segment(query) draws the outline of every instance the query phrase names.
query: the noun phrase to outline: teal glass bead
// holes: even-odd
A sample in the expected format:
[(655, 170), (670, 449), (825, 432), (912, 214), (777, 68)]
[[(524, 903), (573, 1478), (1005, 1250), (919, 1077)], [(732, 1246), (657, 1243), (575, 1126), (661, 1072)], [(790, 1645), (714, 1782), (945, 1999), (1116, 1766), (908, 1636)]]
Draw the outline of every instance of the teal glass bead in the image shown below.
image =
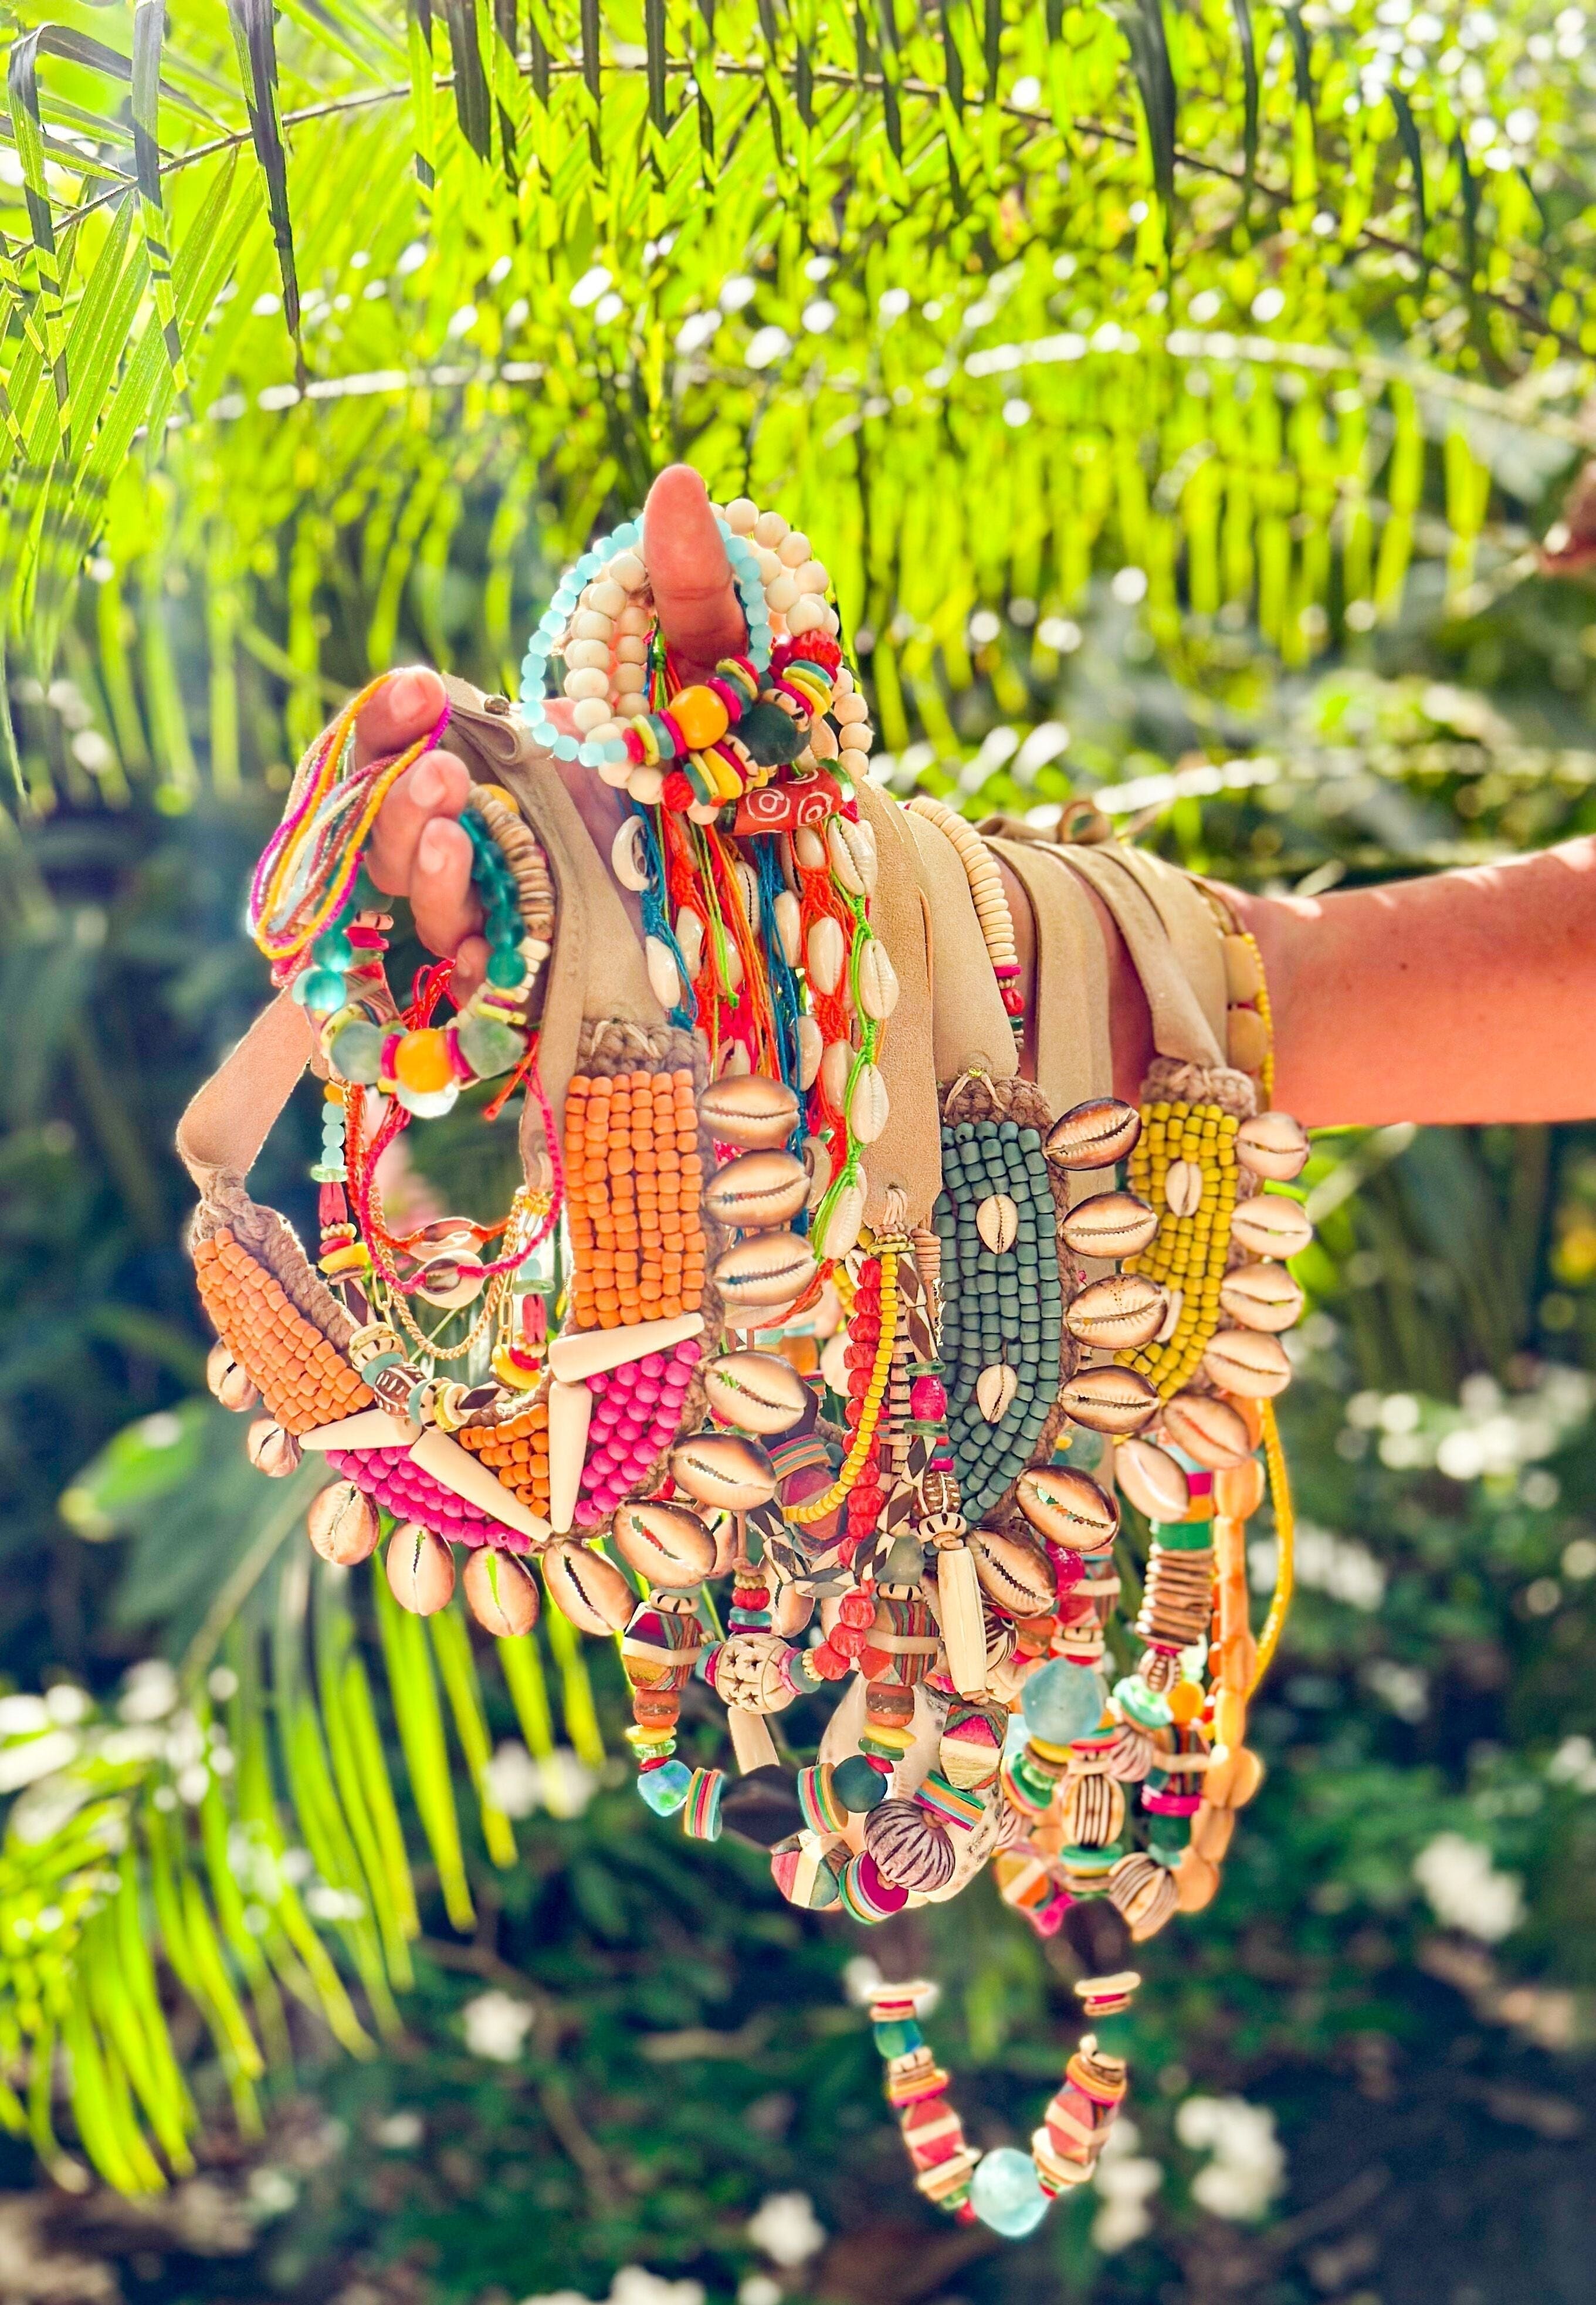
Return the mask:
[(486, 971), (487, 981), (498, 989), (513, 991), (520, 986), (526, 974), (525, 965), (518, 948), (500, 947), (491, 950)]
[(1004, 2237), (1019, 2239), (1034, 2231), (1045, 2216), (1048, 2203), (1030, 2156), (1011, 2146), (989, 2150), (977, 2165), (970, 2182), (970, 2203), (979, 2220)]
[(858, 1814), (869, 1810), (887, 1796), (887, 1782), (862, 1755), (853, 1755), (838, 1764), (834, 1771), (832, 1783), (836, 1797), (851, 1813)]
[(458, 1020), (457, 1039), (462, 1052), (477, 1078), (488, 1079), (506, 1071), (518, 1062), (525, 1045), (522, 1035), (510, 1026), (491, 1017), (479, 1016), (468, 1011)]
[(384, 1034), (381, 1029), (369, 1022), (357, 1019), (341, 1027), (332, 1038), (327, 1052), (334, 1071), (342, 1080), (362, 1085), (373, 1085), (378, 1079)]
[(1150, 1688), (1138, 1674), (1121, 1679), (1114, 1687), (1114, 1700), (1126, 1719), (1142, 1729), (1154, 1731), (1169, 1725), (1173, 1717), (1168, 1703), (1163, 1695)]
[(906, 2054), (922, 2046), (923, 2038), (920, 2027), (913, 2019), (876, 2023), (872, 2029), (875, 2046), (885, 2060)]
[(351, 965), (354, 957), (353, 947), (341, 927), (334, 926), (315, 940), (312, 949), (314, 962), (319, 967), (342, 972)]
[(1045, 1663), (1024, 1682), (1022, 1693), (1022, 1711), (1030, 1731), (1048, 1744), (1064, 1745), (1096, 1726), (1103, 1710), (1104, 1696), (1100, 1681), (1091, 1669), (1058, 1657)]
[(324, 1014), (344, 1004), (344, 982), (342, 971), (313, 967), (300, 979), (296, 991), (301, 1003), (307, 1009)]
[(682, 1760), (670, 1758), (658, 1767), (642, 1772), (638, 1782), (638, 1790), (644, 1802), (657, 1816), (667, 1816), (680, 1809), (685, 1802), (692, 1773)]

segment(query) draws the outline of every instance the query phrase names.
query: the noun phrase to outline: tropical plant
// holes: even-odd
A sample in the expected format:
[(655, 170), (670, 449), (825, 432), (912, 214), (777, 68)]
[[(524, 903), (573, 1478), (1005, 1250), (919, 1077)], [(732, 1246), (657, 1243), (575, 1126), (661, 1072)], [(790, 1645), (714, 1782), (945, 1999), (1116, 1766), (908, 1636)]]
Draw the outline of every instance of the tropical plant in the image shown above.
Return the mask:
[[(595, 2256), (745, 2269), (733, 2205), (848, 2134), (866, 2140), (826, 2182), (828, 2217), (853, 2225), (895, 2166), (850, 2096), (872, 2086), (833, 1997), (842, 1949), (779, 1930), (732, 1854), (721, 1901), (614, 1794), (581, 1824), (514, 1829), (514, 1787), (566, 1748), (600, 1773), (608, 1661), (593, 1692), (555, 1616), (529, 1643), (482, 1645), (453, 1613), (422, 1625), (308, 1560), (297, 1485), (260, 1484), (199, 1391), (204, 1346), (178, 1241), (186, 1187), (165, 1147), (184, 1094), (243, 1025), (262, 980), (236, 929), (237, 893), (298, 746), (349, 685), (406, 650), (510, 685), (524, 624), (564, 555), (680, 453), (721, 486), (774, 489), (823, 540), (898, 783), (1015, 814), (1083, 796), (1184, 860), (1247, 882), (1325, 887), (1595, 829), (1588, 610), (1575, 586), (1540, 575), (1533, 538), (1590, 430), (1592, 111), (1583, 30), (1568, 10), (1135, 4), (819, 8), (802, 0), (375, 6), (139, 2), (132, 12), (13, 10), (6, 143), (0, 146), (0, 569), (16, 814), (0, 823), (0, 992), (28, 1025), (1, 1083), (0, 1458), (12, 1493), (0, 1569), (13, 1695), (0, 1698), (0, 2117), (70, 2173), (62, 2105), (95, 2167), (130, 2190), (186, 2168), (218, 2083), (246, 2134), (317, 2021), (370, 2074), (403, 2061), (400, 2011), (431, 2005), (446, 1952), (530, 1971), (543, 2008), (582, 1998), (537, 2044), (532, 2151), (566, 2155)], [(1543, 1368), (1596, 1350), (1596, 1170), (1578, 1133), (1383, 1130), (1325, 1139), (1314, 1173), (1316, 1364), (1295, 1420), (1311, 1526), (1309, 1589), (1266, 1731), (1278, 1777), (1193, 1963), (1166, 1967), (1142, 2063), (1235, 2089), (1282, 2069), (1324, 2071), (1370, 2027), (1367, 1939), (1453, 1966), (1481, 2021), (1533, 2033), (1575, 1962), (1558, 1926), (1589, 1890), (1578, 1741), (1587, 1525), (1579, 1406)], [(1018, 2122), (1055, 2064), (1062, 1984), (1037, 1949), (964, 1909), (948, 2016), (989, 2134)], [(1452, 1833), (1533, 1875), (1519, 1983), (1422, 1931), (1411, 1857)], [(1201, 2263), (1185, 2212), (1159, 2211), (1159, 2258), (1123, 2259), (1126, 2296)], [(665, 2126), (624, 2074), (638, 2028), (672, 2040)], [(266, 1153), (262, 1193), (308, 1220), (294, 1117)], [(802, 2103), (789, 2149), (743, 2122), (775, 2071)], [(781, 2019), (734, 2054), (714, 2037), (717, 1995)], [(1138, 2116), (1171, 2168), (1191, 2167), (1156, 2095)], [(610, 2175), (610, 2153), (661, 2178), (649, 2199)], [(1260, 1984), (1294, 1962), (1306, 2015)], [(1079, 2277), (1090, 2204), (1056, 2244)], [(876, 2296), (867, 2258), (829, 2292)], [(566, 2071), (604, 2130), (595, 2160)], [(537, 2277), (573, 2276), (550, 2235)]]
[[(296, 739), (322, 717), (328, 652), (385, 662), (405, 589), (436, 655), (468, 626), (496, 679), (514, 665), (519, 608), (606, 506), (635, 502), (658, 464), (688, 448), (716, 483), (772, 488), (825, 539), (847, 622), (870, 661), (887, 741), (938, 734), (968, 671), (969, 612), (1014, 598), (1065, 615), (1096, 566), (1122, 571), (1158, 645), (1182, 654), (1193, 685), (1222, 693), (1238, 627), (1295, 665), (1398, 612), (1413, 558), (1439, 566), (1455, 613), (1524, 565), (1526, 522), (1589, 432), (1582, 404), (1592, 346), (1590, 108), (1582, 30), (1548, 5), (1402, 14), (1372, 0), (1252, 11), (1246, 0), (1101, 8), (879, 1), (846, 13), (797, 0), (515, 6), (269, 8), (260, 0), (140, 0), (121, 33), (89, 5), (47, 24), (24, 13), (10, 56), (0, 418), (9, 438), (1, 577), (10, 650), (48, 676), (85, 560), (98, 581), (106, 726), (78, 762), (111, 784), (149, 760), (175, 801), (199, 774), (171, 668), (169, 580), (194, 589), (210, 658), (209, 773), (226, 790), (241, 767), (241, 667), (286, 676)], [(135, 608), (156, 725), (143, 732), (130, 708), (123, 603)], [(257, 611), (282, 570), (288, 624), (271, 637)]]

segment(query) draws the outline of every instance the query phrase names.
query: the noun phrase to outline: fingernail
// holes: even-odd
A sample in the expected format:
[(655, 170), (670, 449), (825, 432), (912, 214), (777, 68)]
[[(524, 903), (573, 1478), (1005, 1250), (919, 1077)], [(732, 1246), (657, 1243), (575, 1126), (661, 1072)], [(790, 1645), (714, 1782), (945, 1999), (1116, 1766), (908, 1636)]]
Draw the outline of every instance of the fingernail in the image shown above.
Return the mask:
[(424, 712), (429, 701), (429, 686), (424, 675), (412, 669), (392, 675), (389, 689), (390, 702), (397, 713), (407, 718), (418, 718)]
[(416, 804), (422, 808), (430, 808), (439, 804), (444, 795), (444, 780), (438, 764), (430, 758), (423, 758), (412, 771), (410, 778), (411, 795)]

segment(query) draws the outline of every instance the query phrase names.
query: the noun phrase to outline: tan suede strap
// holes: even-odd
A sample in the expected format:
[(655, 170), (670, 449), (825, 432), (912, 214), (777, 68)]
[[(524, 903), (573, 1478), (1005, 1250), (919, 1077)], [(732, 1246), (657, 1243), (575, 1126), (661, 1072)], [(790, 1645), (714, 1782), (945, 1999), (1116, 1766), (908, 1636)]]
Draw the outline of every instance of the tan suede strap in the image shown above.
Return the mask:
[(1090, 1097), (1112, 1093), (1113, 1077), (1109, 1031), (1107, 954), (1100, 925), (1084, 888), (1060, 857), (1036, 844), (989, 836), (989, 846), (1019, 880), (1030, 906), (1034, 929), (1035, 981), (1031, 1001), (1037, 1081), (1056, 1116)]
[(1162, 918), (1183, 974), (1221, 1050), (1227, 1045), (1227, 986), (1220, 927), (1211, 899), (1201, 880), (1154, 854), (1118, 845), (1099, 852), (1113, 856), (1139, 880)]
[[(1070, 868), (1101, 897), (1121, 931), (1148, 1000), (1155, 1049), (1160, 1057), (1208, 1068), (1224, 1067), (1223, 1044), (1193, 989), (1163, 916), (1121, 848), (1105, 846), (1071, 846), (1058, 852)], [(1210, 935), (1218, 957), (1218, 938), (1210, 916)]]
[[(463, 760), (477, 781), (503, 783), (515, 796), (545, 850), (557, 893), (556, 931), (546, 974), (539, 1050), (539, 1076), (557, 1126), (562, 1127), (565, 1093), (581, 1053), (583, 1025), (608, 1023), (663, 1037), (669, 1029), (666, 1014), (649, 984), (643, 955), (614, 881), (548, 754), (539, 747), (503, 699), (487, 700), (471, 685), (452, 677), (446, 679), (453, 712), (444, 744)], [(521, 1144), (529, 1162), (542, 1148), (542, 1121), (536, 1100), (528, 1096), (523, 1106)]]
[(940, 1156), (930, 947), (918, 875), (918, 859), (902, 809), (879, 788), (862, 781), (857, 793), (861, 819), (875, 831), (879, 861), (878, 884), (870, 904), (870, 923), (896, 970), (901, 986), (898, 1004), (883, 1031), (878, 1059), (887, 1088), (889, 1109), (886, 1129), (863, 1157), (869, 1187), (865, 1221), (874, 1226), (885, 1218), (887, 1192), (895, 1186), (904, 1194), (910, 1227), (927, 1223), (941, 1185)]
[(303, 1010), (284, 990), (271, 1001), (187, 1106), (177, 1128), (176, 1150), (203, 1201), (208, 1203), (240, 1190), (275, 1123), (312, 1058), (312, 1033)]

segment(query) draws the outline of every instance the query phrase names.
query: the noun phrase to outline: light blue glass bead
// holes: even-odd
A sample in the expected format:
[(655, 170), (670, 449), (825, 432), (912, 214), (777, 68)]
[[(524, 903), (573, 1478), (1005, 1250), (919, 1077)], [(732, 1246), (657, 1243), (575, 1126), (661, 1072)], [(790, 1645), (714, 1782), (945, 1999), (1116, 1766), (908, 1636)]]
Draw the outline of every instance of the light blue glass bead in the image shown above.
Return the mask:
[(576, 737), (556, 734), (550, 748), (556, 758), (568, 761), (576, 761), (579, 746)]
[(1019, 2239), (1033, 2232), (1045, 2216), (1048, 2204), (1030, 2156), (1011, 2146), (989, 2150), (978, 2163), (971, 2180), (969, 2200), (978, 2218), (1004, 2237)]
[(1049, 1744), (1065, 1744), (1096, 1727), (1102, 1713), (1105, 1697), (1100, 1681), (1091, 1669), (1060, 1658), (1048, 1661), (1027, 1679), (1022, 1689), (1022, 1711), (1030, 1731)]
[(641, 532), (638, 523), (630, 521), (622, 523), (613, 533), (609, 540), (612, 555), (629, 549), (638, 541)]
[(656, 1769), (647, 1770), (639, 1776), (638, 1788), (641, 1797), (656, 1815), (667, 1816), (680, 1809), (684, 1805), (691, 1782), (692, 1771), (681, 1760), (671, 1757)]

